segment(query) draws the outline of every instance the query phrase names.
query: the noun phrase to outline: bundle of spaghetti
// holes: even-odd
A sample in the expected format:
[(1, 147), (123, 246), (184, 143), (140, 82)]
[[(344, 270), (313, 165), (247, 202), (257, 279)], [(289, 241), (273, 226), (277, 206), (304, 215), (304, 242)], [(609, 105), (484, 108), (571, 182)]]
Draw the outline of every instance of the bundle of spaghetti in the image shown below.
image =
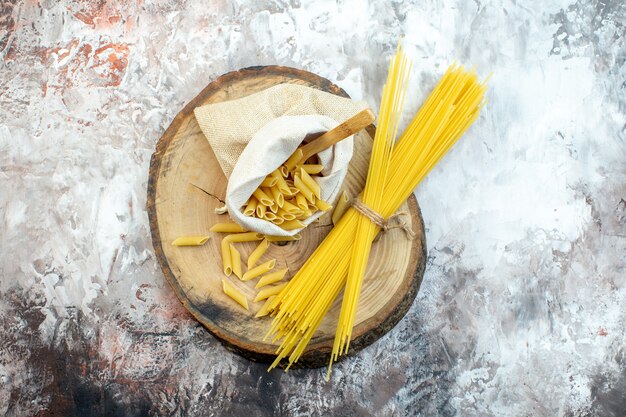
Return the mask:
[[(379, 125), (376, 132), (365, 186), (360, 198), (362, 203), (372, 210), (378, 213), (381, 209), (385, 181), (389, 173), (389, 166), (404, 102), (410, 70), (410, 64), (400, 45), (397, 52), (391, 61), (388, 77), (388, 81), (383, 90), (383, 97), (379, 114)], [(333, 361), (337, 360), (338, 356), (348, 349), (358, 302), (360, 290), (372, 243), (368, 236), (378, 227), (370, 219), (364, 216), (359, 216), (356, 232), (352, 249), (351, 261), (338, 324), (328, 371), (330, 373)]]
[[(484, 104), (485, 82), (479, 82), (475, 72), (466, 70), (461, 66), (451, 65), (395, 145), (389, 163), (392, 168), (384, 178), (384, 186), (377, 212), (386, 219), (393, 215), (418, 185), (476, 119)], [(268, 309), (274, 318), (267, 336), (273, 335), (273, 342), (281, 341), (276, 352), (277, 356), (270, 369), (278, 365), (283, 359), (288, 357), (288, 368), (299, 359), (332, 304), (345, 286), (350, 266), (354, 242), (362, 216), (355, 208), (351, 207), (286, 286), (272, 301)], [(363, 233), (369, 242), (373, 241), (380, 230), (376, 227), (368, 227)], [(350, 338), (351, 332), (345, 334), (343, 329), (340, 335)]]

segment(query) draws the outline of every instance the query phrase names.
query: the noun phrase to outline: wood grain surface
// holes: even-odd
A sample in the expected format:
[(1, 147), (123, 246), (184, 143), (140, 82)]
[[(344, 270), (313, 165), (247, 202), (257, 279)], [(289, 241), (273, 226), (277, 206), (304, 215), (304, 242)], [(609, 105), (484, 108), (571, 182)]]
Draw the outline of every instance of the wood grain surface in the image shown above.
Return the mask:
[[(214, 335), (230, 350), (252, 360), (266, 362), (273, 360), (276, 346), (262, 340), (268, 328), (271, 318), (255, 319), (254, 315), (262, 303), (253, 303), (255, 280), (245, 283), (232, 276), (230, 281), (248, 296), (251, 311), (246, 311), (223, 294), (221, 281), (223, 277), (220, 254), (220, 240), (224, 235), (207, 232), (213, 223), (231, 221), (228, 215), (216, 215), (213, 209), (223, 205), (227, 181), (206, 139), (201, 132), (193, 114), (193, 109), (200, 105), (239, 98), (281, 83), (297, 83), (346, 97), (346, 93), (331, 82), (312, 73), (287, 67), (269, 66), (247, 68), (226, 74), (211, 83), (178, 114), (159, 141), (151, 160), (147, 204), (154, 249), (165, 277), (184, 306)], [(419, 238), (409, 241), (399, 229), (384, 234), (373, 246), (363, 286), (350, 353), (354, 354), (386, 333), (403, 317), (416, 295), (424, 272), (426, 253), (423, 221), (414, 195), (399, 209), (410, 211), (412, 226)], [(289, 267), (288, 278), (292, 277), (329, 231), (332, 224), (329, 214), (303, 231), (301, 241), (272, 245), (260, 260), (277, 259), (276, 269)], [(339, 298), (331, 308), (299, 363), (302, 367), (316, 367), (326, 365), (331, 348), (340, 308)], [(352, 197), (360, 192), (365, 181), (374, 130), (372, 125), (355, 137), (355, 151), (344, 186)], [(177, 236), (209, 234), (212, 238), (202, 247), (175, 247), (170, 244)], [(244, 263), (256, 243), (237, 243)]]

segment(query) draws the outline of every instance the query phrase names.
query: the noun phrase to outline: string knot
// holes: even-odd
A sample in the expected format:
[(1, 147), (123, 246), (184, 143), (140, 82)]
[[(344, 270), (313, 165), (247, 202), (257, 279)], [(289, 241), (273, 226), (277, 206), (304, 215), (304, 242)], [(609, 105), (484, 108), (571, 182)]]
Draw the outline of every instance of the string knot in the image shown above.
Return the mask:
[(405, 211), (394, 214), (387, 219), (386, 219), (370, 207), (364, 203), (357, 197), (352, 203), (352, 207), (382, 230), (383, 233), (398, 228), (403, 230), (408, 239), (413, 240), (417, 237), (415, 233), (410, 226), (406, 221), (405, 218), (410, 217), (409, 213)]

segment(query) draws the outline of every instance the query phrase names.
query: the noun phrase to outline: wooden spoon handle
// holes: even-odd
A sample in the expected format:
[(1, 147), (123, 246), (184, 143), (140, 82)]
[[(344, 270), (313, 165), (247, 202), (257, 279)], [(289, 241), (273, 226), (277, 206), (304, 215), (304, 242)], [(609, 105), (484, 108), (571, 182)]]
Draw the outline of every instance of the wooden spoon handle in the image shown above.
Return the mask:
[(306, 160), (312, 156), (332, 146), (342, 140), (356, 133), (374, 122), (375, 116), (371, 109), (368, 108), (363, 110), (326, 133), (305, 145), (301, 148), (303, 153), (302, 159)]
[(352, 117), (298, 149), (289, 159), (285, 164), (288, 170), (292, 170), (299, 162), (305, 161), (312, 156), (332, 146), (342, 140), (356, 133), (374, 122), (375, 116), (370, 108), (361, 111)]

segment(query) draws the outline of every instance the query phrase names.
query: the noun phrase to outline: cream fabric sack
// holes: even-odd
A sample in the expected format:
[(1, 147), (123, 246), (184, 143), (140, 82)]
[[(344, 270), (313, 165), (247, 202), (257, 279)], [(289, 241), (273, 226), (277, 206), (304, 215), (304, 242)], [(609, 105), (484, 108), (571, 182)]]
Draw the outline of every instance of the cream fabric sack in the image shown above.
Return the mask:
[[(268, 221), (242, 215), (242, 207), (266, 176), (285, 162), (309, 134), (328, 131), (368, 106), (364, 104), (307, 87), (293, 84), (282, 84), (236, 100), (206, 105), (195, 109), (195, 115), (201, 129), (207, 138), (228, 180), (226, 203), (230, 216), (248, 230), (275, 236), (292, 236), (300, 230), (287, 231)], [(315, 179), (320, 185), (322, 199), (330, 203), (334, 202), (344, 180), (352, 154), (353, 137), (342, 141), (318, 155), (325, 167), (321, 177)], [(317, 213), (304, 222), (306, 226), (323, 214)]]

